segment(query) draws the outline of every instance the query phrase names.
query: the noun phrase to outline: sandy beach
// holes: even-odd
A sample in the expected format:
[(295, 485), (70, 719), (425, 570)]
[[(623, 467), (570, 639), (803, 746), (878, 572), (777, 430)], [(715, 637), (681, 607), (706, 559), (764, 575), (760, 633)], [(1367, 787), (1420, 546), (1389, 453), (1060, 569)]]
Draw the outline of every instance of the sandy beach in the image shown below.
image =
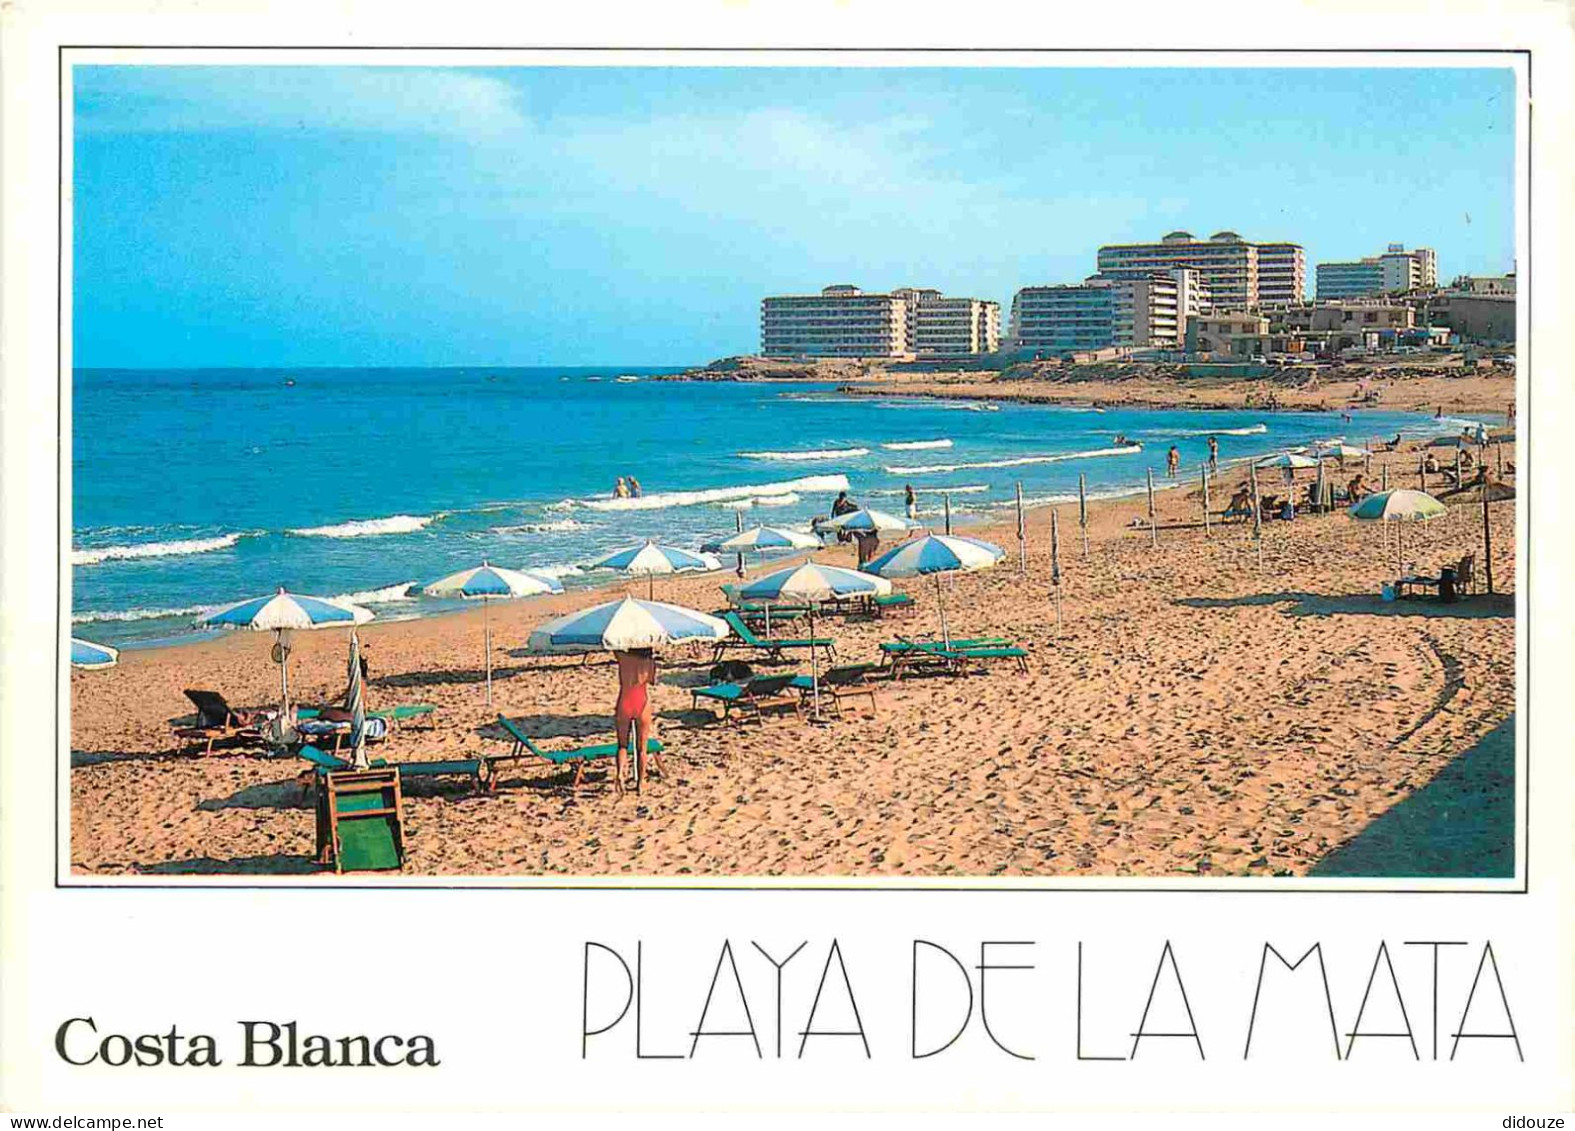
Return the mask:
[[(1495, 597), (1382, 602), (1378, 590), (1397, 573), (1394, 549), (1378, 527), (1337, 514), (1265, 523), (1260, 567), (1248, 522), (1202, 530), (1195, 467), (1185, 487), (1158, 492), (1159, 545), (1151, 545), (1141, 496), (1092, 504), (1085, 559), (1074, 504), (1060, 506), (1061, 624), (1051, 590), (1050, 508), (1029, 512), (1027, 574), (1018, 574), (1014, 525), (968, 528), (1010, 549), (1000, 568), (947, 581), (954, 634), (1011, 636), (1031, 651), (1026, 676), (1003, 665), (984, 675), (876, 680), (877, 714), (860, 705), (822, 727), (786, 716), (726, 725), (691, 710), (689, 688), (707, 683), (708, 656), (667, 654), (656, 702), (668, 773), (620, 800), (598, 762), (579, 791), (546, 764), (506, 766), (494, 794), (422, 780), (406, 787), (407, 874), (534, 876), (1100, 876), (1503, 875), (1512, 872), (1515, 534), (1513, 501), (1492, 505)], [(296, 777), (305, 763), (251, 753), (173, 754), (170, 720), (190, 712), (182, 688), (218, 688), (236, 705), (275, 702), (279, 688), (266, 634), (238, 634), (211, 642), (125, 652), (113, 671), (72, 673), (71, 866), (77, 875), (312, 874), (313, 817)], [(398, 729), (377, 753), (398, 761), (506, 751), (483, 700), (480, 610), (362, 628), (372, 672), (368, 705), (436, 704), (434, 729)], [(497, 707), (550, 747), (611, 740), (616, 678), (606, 659), (532, 658), (522, 650), (530, 628), (558, 612), (606, 598), (585, 591), (492, 606)], [(898, 617), (821, 620), (844, 662), (878, 659), (878, 641), (937, 629), (934, 583), (908, 581), (919, 607)], [(1482, 579), (1480, 506), (1405, 529), (1405, 558), (1431, 570), (1475, 551)], [(291, 680), (303, 703), (344, 688), (345, 634), (298, 633)], [(729, 573), (658, 579), (656, 599), (713, 610)], [(1394, 486), (1415, 485), (1416, 451), (1374, 458), (1389, 460)], [(1237, 467), (1215, 481), (1214, 510), (1245, 471)], [(822, 559), (851, 566), (851, 548), (834, 547)]]

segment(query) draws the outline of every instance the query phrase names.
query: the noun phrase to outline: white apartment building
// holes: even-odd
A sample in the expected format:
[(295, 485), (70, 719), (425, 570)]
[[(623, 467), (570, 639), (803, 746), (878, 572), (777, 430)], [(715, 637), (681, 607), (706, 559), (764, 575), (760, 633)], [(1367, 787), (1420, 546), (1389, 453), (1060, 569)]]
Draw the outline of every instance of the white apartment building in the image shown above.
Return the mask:
[(1434, 249), (1423, 248), (1407, 251), (1403, 244), (1391, 243), (1383, 254), (1356, 261), (1337, 261), (1318, 264), (1316, 268), (1316, 291), (1319, 300), (1372, 296), (1437, 286), (1437, 258)]
[(943, 296), (937, 289), (900, 288), (888, 293), (866, 293), (853, 285), (839, 284), (824, 288), (818, 295), (769, 296), (761, 301), (761, 351), (764, 356), (857, 357), (903, 358), (961, 356), (993, 352), (1000, 347), (1000, 306), (994, 301)]
[(1304, 295), (1305, 261), (1301, 246), (1293, 243), (1252, 243), (1233, 231), (1221, 231), (1202, 241), (1186, 231), (1174, 231), (1157, 243), (1108, 245), (1098, 248), (1097, 262), (1100, 275), (1114, 277), (1150, 275), (1182, 268), (1194, 270), (1210, 291), (1213, 303), (1220, 308), (1245, 309), (1266, 300), (1263, 293), (1265, 269), (1271, 301), (1299, 301)]

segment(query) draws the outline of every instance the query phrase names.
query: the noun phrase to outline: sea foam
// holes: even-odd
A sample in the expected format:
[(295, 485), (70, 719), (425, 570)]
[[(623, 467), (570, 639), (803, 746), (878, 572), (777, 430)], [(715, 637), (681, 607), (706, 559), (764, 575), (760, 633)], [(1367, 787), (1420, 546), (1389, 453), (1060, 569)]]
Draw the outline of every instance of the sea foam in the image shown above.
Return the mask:
[(1069, 460), (1131, 454), (1142, 451), (1140, 444), (1123, 447), (1113, 447), (1077, 452), (1017, 457), (1000, 460), (941, 465), (887, 466), (883, 470), (889, 474), (924, 474), (953, 472), (961, 470), (992, 469), (1060, 462)]
[(814, 461), (861, 457), (869, 454), (870, 449), (863, 447), (793, 451), (748, 451), (736, 453), (742, 458), (759, 460), (791, 462)]
[(418, 516), (400, 514), (383, 518), (347, 521), (342, 523), (307, 528), (290, 529), (288, 533), (295, 536), (310, 537), (351, 538), (412, 533), (426, 528), (437, 516), (433, 515)]
[(716, 503), (731, 500), (781, 496), (798, 491), (834, 492), (849, 489), (849, 481), (844, 474), (808, 477), (775, 483), (733, 486), (701, 490), (657, 493), (628, 498), (600, 498), (581, 500), (581, 506), (600, 511), (623, 511), (660, 509)]
[(81, 612), (74, 612), (71, 617), (71, 623), (76, 624), (103, 622), (130, 622), (159, 619), (193, 617), (206, 612), (214, 606), (190, 606), (179, 608), (141, 608), (125, 610)]
[(337, 595), (330, 599), (334, 602), (353, 605), (382, 604), (409, 601), (415, 599), (409, 591), (418, 584), (413, 580), (376, 589)]
[(500, 534), (531, 534), (569, 532), (591, 528), (592, 524), (583, 523), (571, 518), (566, 518), (549, 521), (492, 527), (489, 532)]
[(92, 565), (115, 560), (127, 560), (196, 554), (222, 550), (234, 546), (243, 535), (237, 533), (210, 538), (182, 540), (72, 550), (71, 563), (76, 566)]
[(881, 444), (880, 447), (885, 450), (898, 451), (916, 450), (947, 449), (953, 447), (953, 441), (950, 437), (932, 440), (896, 441)]

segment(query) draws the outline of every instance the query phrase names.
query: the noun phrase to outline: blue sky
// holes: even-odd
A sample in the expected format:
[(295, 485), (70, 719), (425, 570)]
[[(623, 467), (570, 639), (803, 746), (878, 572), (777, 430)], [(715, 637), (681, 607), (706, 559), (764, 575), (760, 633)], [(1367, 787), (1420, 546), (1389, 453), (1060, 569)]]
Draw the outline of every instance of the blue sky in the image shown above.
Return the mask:
[(1500, 273), (1513, 265), (1513, 75), (1508, 69), (882, 69), (119, 67), (75, 68), (74, 353), (78, 366), (688, 364), (758, 348), (758, 298), (850, 281), (872, 291), (913, 284), (1002, 302), (1021, 286), (1078, 280), (1093, 272), (1100, 243), (1154, 239), (1175, 228), (1302, 242), (1311, 262), (1375, 254), (1391, 241), (1437, 248), (1441, 274)]

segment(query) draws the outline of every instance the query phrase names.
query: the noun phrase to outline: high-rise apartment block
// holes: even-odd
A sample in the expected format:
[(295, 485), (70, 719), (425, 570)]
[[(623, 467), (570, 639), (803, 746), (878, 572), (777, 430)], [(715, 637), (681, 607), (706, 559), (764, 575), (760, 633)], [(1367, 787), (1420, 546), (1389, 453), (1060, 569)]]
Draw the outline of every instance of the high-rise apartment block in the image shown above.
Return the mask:
[(1316, 293), (1319, 300), (1371, 296), (1437, 286), (1437, 258), (1434, 249), (1424, 248), (1406, 251), (1403, 244), (1390, 244), (1383, 254), (1358, 260), (1321, 263), (1316, 266)]
[(992, 352), (999, 347), (1000, 304), (973, 298), (948, 298), (931, 289), (904, 288), (888, 293), (866, 293), (854, 286), (842, 284), (825, 287), (818, 295), (771, 296), (761, 300), (761, 352), (767, 356), (849, 357), (959, 356)]
[(1080, 284), (1028, 287), (1018, 291), (1013, 300), (1011, 336), (1017, 348), (1061, 352), (1070, 352), (1118, 347), (1138, 349), (1181, 349), (1187, 316), (1208, 308), (1209, 300), (1196, 271), (1182, 270), (1121, 276), (1093, 275)]
[(1098, 249), (1097, 262), (1100, 275), (1114, 277), (1144, 275), (1184, 268), (1196, 271), (1218, 308), (1246, 309), (1265, 301), (1301, 301), (1305, 292), (1305, 262), (1303, 249), (1294, 243), (1252, 243), (1232, 231), (1221, 231), (1202, 241), (1187, 231), (1174, 231), (1157, 243), (1106, 245)]

